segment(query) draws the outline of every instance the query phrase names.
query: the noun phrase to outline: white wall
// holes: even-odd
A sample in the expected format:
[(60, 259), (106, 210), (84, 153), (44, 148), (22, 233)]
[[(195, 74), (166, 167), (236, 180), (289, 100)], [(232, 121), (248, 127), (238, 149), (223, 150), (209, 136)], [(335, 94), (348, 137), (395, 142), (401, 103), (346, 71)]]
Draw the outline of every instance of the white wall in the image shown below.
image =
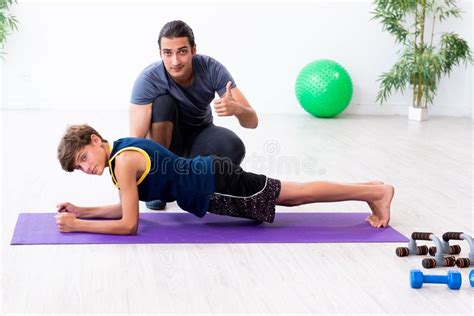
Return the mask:
[[(238, 1), (171, 1), (167, 0), (151, 1), (20, 1), (12, 8), (19, 21), (19, 31), (10, 36), (6, 47), (8, 54), (2, 70), (3, 88), (2, 109), (126, 109), (134, 80), (142, 68), (159, 58), (156, 40), (161, 26), (169, 20), (182, 19), (192, 27), (196, 37), (198, 52), (212, 56), (226, 65), (233, 75), (237, 83), (259, 113), (302, 113), (294, 94), (294, 81), (302, 67), (315, 59), (330, 58), (344, 65), (351, 75), (354, 83), (354, 95), (348, 112), (370, 114), (406, 114), (406, 105), (410, 104), (410, 92), (406, 96), (396, 95), (383, 107), (375, 103), (378, 76), (395, 62), (398, 49), (390, 35), (382, 31), (380, 23), (371, 20), (372, 1), (270, 1), (266, 0)], [(472, 66), (457, 68), (450, 77), (442, 80), (432, 113), (438, 115), (472, 116)], [(472, 1), (463, 1), (459, 6), (465, 11), (463, 20), (450, 19), (440, 30), (454, 30), (472, 44)]]

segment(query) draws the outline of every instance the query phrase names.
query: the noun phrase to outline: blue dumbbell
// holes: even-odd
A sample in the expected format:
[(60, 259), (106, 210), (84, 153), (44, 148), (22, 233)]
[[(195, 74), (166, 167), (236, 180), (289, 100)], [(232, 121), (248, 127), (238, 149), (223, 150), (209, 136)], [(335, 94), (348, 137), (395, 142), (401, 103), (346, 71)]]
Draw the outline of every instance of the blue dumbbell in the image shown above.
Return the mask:
[(449, 288), (457, 290), (461, 288), (462, 280), (461, 273), (456, 271), (448, 271), (448, 275), (424, 275), (421, 271), (417, 269), (410, 270), (410, 283), (412, 288), (418, 289), (422, 287), (424, 283), (428, 283), (447, 284)]
[(474, 287), (474, 269), (472, 270), (471, 271), (469, 275), (469, 278), (471, 287)]

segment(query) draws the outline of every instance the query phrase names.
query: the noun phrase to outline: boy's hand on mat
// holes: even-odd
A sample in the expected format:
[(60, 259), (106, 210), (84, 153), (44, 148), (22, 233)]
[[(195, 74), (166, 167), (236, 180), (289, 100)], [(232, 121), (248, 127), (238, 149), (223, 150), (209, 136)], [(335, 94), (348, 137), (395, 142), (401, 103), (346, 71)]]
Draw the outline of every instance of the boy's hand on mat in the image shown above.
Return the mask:
[(64, 232), (74, 232), (75, 225), (76, 221), (76, 217), (73, 213), (63, 212), (56, 215), (55, 215), (57, 226), (59, 231)]
[(215, 111), (218, 116), (232, 116), (237, 114), (240, 110), (240, 106), (235, 100), (232, 95), (231, 88), (232, 81), (229, 81), (226, 86), (226, 91), (225, 95), (221, 98), (214, 101), (214, 107)]
[(57, 205), (57, 209), (58, 213), (62, 213), (65, 212), (74, 214), (76, 217), (80, 217), (80, 208), (68, 202), (64, 202)]

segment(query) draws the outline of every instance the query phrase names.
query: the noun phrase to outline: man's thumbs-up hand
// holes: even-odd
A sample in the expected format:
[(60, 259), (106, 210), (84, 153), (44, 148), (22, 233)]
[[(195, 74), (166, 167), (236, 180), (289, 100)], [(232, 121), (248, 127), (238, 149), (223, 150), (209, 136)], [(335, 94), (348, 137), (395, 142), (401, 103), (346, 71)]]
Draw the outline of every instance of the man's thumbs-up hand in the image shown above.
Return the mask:
[(232, 83), (233, 82), (229, 81), (226, 86), (226, 90), (225, 97), (231, 97), (232, 99), (232, 94), (231, 89)]
[(240, 109), (240, 105), (237, 103), (233, 97), (231, 89), (232, 83), (233, 82), (229, 81), (226, 86), (226, 92), (223, 97), (214, 101), (214, 105), (215, 111), (218, 116), (231, 116), (237, 114)]

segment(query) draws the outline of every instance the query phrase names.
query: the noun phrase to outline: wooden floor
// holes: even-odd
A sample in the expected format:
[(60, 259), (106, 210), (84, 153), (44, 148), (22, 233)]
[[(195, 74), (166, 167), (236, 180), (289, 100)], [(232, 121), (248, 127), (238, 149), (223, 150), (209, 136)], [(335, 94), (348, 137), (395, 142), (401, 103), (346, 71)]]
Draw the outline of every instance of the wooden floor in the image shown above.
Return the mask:
[[(409, 287), (409, 269), (421, 268), (421, 257), (397, 258), (393, 250), (402, 244), (247, 244), (143, 245), (79, 245), (9, 246), (18, 212), (54, 212), (57, 202), (68, 201), (81, 205), (114, 203), (118, 196), (107, 175), (97, 178), (74, 173), (68, 174), (62, 171), (55, 157), (57, 143), (67, 124), (87, 122), (96, 127), (109, 141), (129, 134), (127, 112), (2, 111), (2, 153), (1, 256), (1, 314), (25, 313), (32, 314), (72, 314), (219, 313), (240, 313), (413, 314), (472, 314), (474, 293), (467, 279), (470, 269), (462, 269), (463, 285), (460, 291), (449, 290), (446, 286), (429, 285), (417, 291)], [(359, 182), (377, 179), (393, 184), (397, 190), (392, 206), (392, 226), (407, 236), (414, 231), (431, 231), (438, 235), (451, 230), (473, 234), (472, 134), (473, 126), (470, 119), (432, 117), (425, 123), (409, 122), (406, 117), (378, 117), (348, 116), (327, 120), (314, 119), (305, 115), (297, 116), (266, 115), (260, 117), (260, 126), (255, 130), (243, 130), (231, 119), (218, 119), (215, 123), (232, 128), (242, 137), (248, 149), (244, 168), (283, 179), (304, 181), (317, 179), (347, 182)], [(369, 212), (368, 207), (359, 201), (305, 206), (296, 210), (313, 212)], [(179, 211), (174, 202), (167, 207), (168, 212)], [(464, 257), (469, 252), (467, 243), (461, 242)], [(437, 274), (446, 273), (447, 267), (428, 272)], [(295, 210), (281, 207), (278, 212)], [(141, 212), (149, 211), (141, 204)]]

